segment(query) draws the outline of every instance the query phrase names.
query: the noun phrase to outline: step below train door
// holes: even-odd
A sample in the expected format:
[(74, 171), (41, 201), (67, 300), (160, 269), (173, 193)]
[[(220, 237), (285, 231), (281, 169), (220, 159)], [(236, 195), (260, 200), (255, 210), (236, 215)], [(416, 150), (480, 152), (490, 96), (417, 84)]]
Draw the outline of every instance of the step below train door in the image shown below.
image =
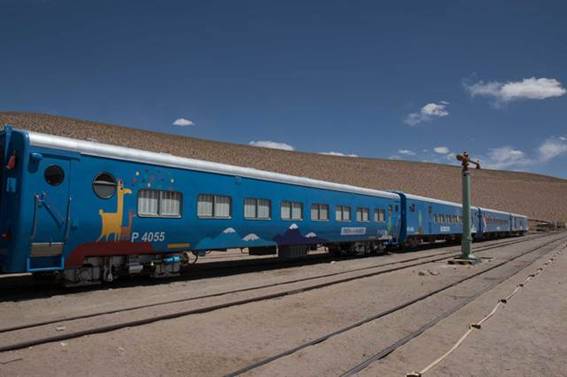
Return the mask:
[(29, 199), (33, 201), (33, 211), (32, 226), (30, 238), (30, 250), (27, 265), (28, 271), (32, 272), (61, 270), (64, 266), (64, 247), (69, 235), (71, 223), (71, 201), (70, 188), (71, 164), (69, 159), (54, 154), (40, 153), (34, 153), (30, 159), (29, 173), (29, 182), (33, 196)]

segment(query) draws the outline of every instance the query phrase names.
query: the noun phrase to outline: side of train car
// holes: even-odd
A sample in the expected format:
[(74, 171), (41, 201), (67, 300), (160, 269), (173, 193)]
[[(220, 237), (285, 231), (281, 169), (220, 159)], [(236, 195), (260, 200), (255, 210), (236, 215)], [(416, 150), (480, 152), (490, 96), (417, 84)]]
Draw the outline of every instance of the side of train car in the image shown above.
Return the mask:
[[(184, 158), (169, 155), (17, 130), (7, 126), (0, 134), (1, 181), (0, 200), (0, 267), (4, 273), (62, 271), (66, 280), (73, 283), (109, 281), (122, 274), (143, 273), (155, 276), (175, 275), (186, 260), (186, 253), (233, 248), (249, 248), (251, 252), (276, 251), (283, 256), (305, 255), (312, 246), (325, 245), (332, 251), (344, 250), (361, 253), (375, 252), (387, 245), (396, 245), (457, 237), (460, 224), (447, 223), (460, 213), (460, 205), (405, 194), (375, 190)], [(498, 236), (511, 235), (513, 223), (509, 220), (509, 232), (498, 219)], [(488, 235), (491, 227), (478, 224), (477, 233)], [(489, 213), (489, 209), (475, 209), (476, 213)]]
[[(463, 228), (462, 204), (414, 195), (401, 192), (396, 192), (400, 195), (402, 205), (400, 238), (406, 245), (415, 246), (424, 242), (433, 242), (437, 240), (446, 240), (450, 241), (459, 240), (462, 234)], [(528, 230), (528, 220), (526, 216), (478, 207), (471, 207), (471, 232), (474, 239), (487, 239), (503, 237), (524, 235)]]

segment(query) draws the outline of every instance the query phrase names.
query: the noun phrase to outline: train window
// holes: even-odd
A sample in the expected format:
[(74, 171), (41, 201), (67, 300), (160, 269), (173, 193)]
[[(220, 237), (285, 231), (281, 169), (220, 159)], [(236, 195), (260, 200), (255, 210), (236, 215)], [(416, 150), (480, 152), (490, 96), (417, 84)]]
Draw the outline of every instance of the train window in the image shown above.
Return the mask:
[(409, 207), (409, 208), (411, 212), (415, 212), (416, 210), (416, 206), (415, 204), (411, 204)]
[(270, 219), (271, 215), (271, 201), (266, 199), (246, 198), (244, 204), (244, 217), (247, 219)]
[(374, 215), (374, 221), (382, 223), (385, 222), (385, 210), (380, 208), (378, 209), (376, 209)]
[(244, 200), (244, 217), (247, 218), (256, 218), (257, 200), (255, 199), (249, 198)]
[(213, 195), (205, 194), (201, 194), (198, 198), (197, 213), (198, 217), (213, 217), (214, 197)]
[(181, 198), (182, 196), (180, 192), (166, 191), (160, 191), (159, 215), (163, 217), (181, 217)]
[(337, 206), (336, 207), (336, 221), (350, 221), (351, 217), (351, 208), (348, 206), (339, 205)]
[(219, 218), (226, 218), (230, 217), (231, 211), (231, 198), (227, 196), (219, 196), (215, 195), (214, 198), (214, 217)]
[(271, 201), (266, 199), (258, 199), (257, 212), (257, 217), (261, 219), (269, 219), (271, 216)]
[(216, 195), (206, 194), (200, 194), (198, 197), (197, 209), (197, 213), (198, 217), (205, 218), (230, 218), (231, 214), (231, 197), (227, 196)]
[(326, 204), (313, 204), (311, 207), (311, 220), (318, 221), (325, 221), (329, 220), (329, 206)]
[(297, 202), (283, 201), (281, 205), (281, 218), (285, 220), (302, 220), (303, 207), (303, 203)]
[(56, 186), (60, 185), (64, 180), (65, 174), (63, 170), (60, 166), (56, 165), (52, 165), (48, 167), (47, 167), (44, 173), (44, 177), (46, 181), (49, 185)]
[(287, 201), (283, 201), (281, 204), (281, 218), (287, 220), (291, 219), (291, 202)]
[(138, 215), (143, 216), (159, 216), (159, 191), (155, 190), (140, 190), (138, 193)]
[(368, 208), (357, 208), (356, 214), (356, 218), (358, 222), (368, 222), (369, 220), (369, 212)]
[(299, 202), (292, 202), (292, 213), (291, 211), (292, 219), (295, 220), (302, 220), (303, 216), (302, 217), (303, 211), (303, 204)]
[(182, 194), (178, 192), (145, 189), (138, 192), (138, 215), (142, 217), (181, 217), (181, 210)]
[(108, 173), (102, 173), (95, 177), (92, 186), (93, 190), (98, 197), (102, 199), (109, 199), (113, 197), (116, 191), (117, 185), (116, 179), (112, 175)]

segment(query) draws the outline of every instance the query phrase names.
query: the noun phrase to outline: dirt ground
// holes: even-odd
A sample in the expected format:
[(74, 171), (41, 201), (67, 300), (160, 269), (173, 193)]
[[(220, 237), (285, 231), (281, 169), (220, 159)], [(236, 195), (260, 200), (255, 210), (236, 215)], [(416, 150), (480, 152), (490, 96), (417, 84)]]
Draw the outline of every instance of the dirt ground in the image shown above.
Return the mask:
[[(187, 157), (231, 164), (330, 181), (384, 190), (398, 190), (445, 200), (460, 201), (461, 197), (460, 169), (454, 166), (406, 161), (330, 156), (312, 153), (293, 152), (211, 141), (175, 135), (165, 134), (52, 115), (16, 112), (0, 112), (0, 127), (8, 123), (16, 127), (33, 131), (95, 141)], [(567, 221), (567, 180), (535, 174), (482, 169), (473, 173), (473, 203), (479, 206), (524, 214), (535, 219), (558, 221)]]
[[(224, 375), (255, 361), (268, 357), (382, 311), (540, 245), (552, 239), (562, 239), (565, 248), (566, 234), (554, 234), (541, 239), (534, 239), (515, 245), (504, 246), (486, 253), (494, 258), (477, 267), (453, 266), (440, 262), (352, 281), (283, 297), (101, 334), (52, 343), (0, 354), (0, 376), (185, 376)], [(495, 287), (418, 338), (360, 374), (364, 375), (402, 376), (415, 369), (420, 369), (447, 349), (462, 334), (465, 325), (489, 311), (492, 304), (547, 259), (536, 257), (546, 255), (556, 248), (557, 244), (536, 253), (524, 256), (506, 265), (398, 312), (361, 326), (255, 370), (249, 375), (266, 376), (331, 376), (340, 374), (373, 353), (419, 327), (482, 289)], [(563, 363), (567, 355), (565, 327), (567, 300), (564, 290), (567, 255), (567, 249), (555, 263), (529, 285), (454, 354), (430, 374), (446, 376), (489, 376), (512, 375), (561, 376)], [(135, 303), (157, 301), (176, 297), (214, 292), (332, 271), (368, 266), (415, 256), (407, 254), (343, 261), (193, 281), (93, 291), (0, 303), (1, 327), (54, 316), (62, 312), (78, 313)], [(465, 355), (471, 355), (471, 362), (463, 363)]]
[[(527, 285), (493, 316), (484, 323), (482, 329), (474, 332), (464, 341), (460, 347), (424, 376), (461, 377), (475, 376), (554, 377), (567, 376), (567, 370), (565, 362), (567, 355), (567, 279), (567, 247), (563, 245), (563, 252), (535, 278), (529, 281)], [(549, 259), (545, 258), (476, 300), (392, 354), (382, 362), (378, 362), (359, 375), (364, 376), (404, 376), (407, 372), (419, 371), (452, 347), (461, 335), (467, 330), (468, 324), (477, 322), (491, 311), (500, 298), (508, 296), (529, 274), (534, 272)]]

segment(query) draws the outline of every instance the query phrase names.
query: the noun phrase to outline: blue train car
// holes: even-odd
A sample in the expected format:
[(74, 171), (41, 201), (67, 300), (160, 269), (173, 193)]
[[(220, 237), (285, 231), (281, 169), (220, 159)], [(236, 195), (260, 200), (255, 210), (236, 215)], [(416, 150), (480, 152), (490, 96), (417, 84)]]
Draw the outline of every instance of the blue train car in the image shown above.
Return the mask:
[(482, 235), (482, 238), (494, 238), (503, 236), (511, 234), (512, 230), (512, 217), (510, 213), (506, 212), (483, 208), (480, 208), (480, 216), (481, 218), (480, 227)]
[(1, 166), (0, 215), (0, 267), (3, 272), (25, 272), (62, 271), (66, 280), (75, 283), (86, 283), (112, 279), (125, 273), (147, 273), (153, 276), (166, 276), (178, 272), (187, 252), (236, 248), (248, 248), (252, 250), (277, 249), (283, 254), (304, 253), (311, 245), (328, 245), (331, 249), (348, 247), (356, 251), (373, 251), (400, 242), (401, 200), (399, 194), (250, 169), (97, 143), (17, 130), (7, 126), (0, 135)]
[(512, 234), (517, 236), (526, 234), (528, 232), (529, 228), (528, 220), (527, 216), (526, 216), (513, 213), (510, 214), (511, 218), (511, 230)]
[[(402, 206), (402, 224), (400, 232), (400, 237), (407, 246), (416, 246), (421, 243), (426, 242), (433, 242), (439, 240), (457, 240), (461, 238), (463, 228), (462, 205), (458, 203), (440, 200), (401, 192), (396, 192), (401, 196)], [(471, 231), (473, 236), (477, 237), (477, 232), (480, 228), (480, 222), (479, 209), (475, 207), (471, 207)]]

